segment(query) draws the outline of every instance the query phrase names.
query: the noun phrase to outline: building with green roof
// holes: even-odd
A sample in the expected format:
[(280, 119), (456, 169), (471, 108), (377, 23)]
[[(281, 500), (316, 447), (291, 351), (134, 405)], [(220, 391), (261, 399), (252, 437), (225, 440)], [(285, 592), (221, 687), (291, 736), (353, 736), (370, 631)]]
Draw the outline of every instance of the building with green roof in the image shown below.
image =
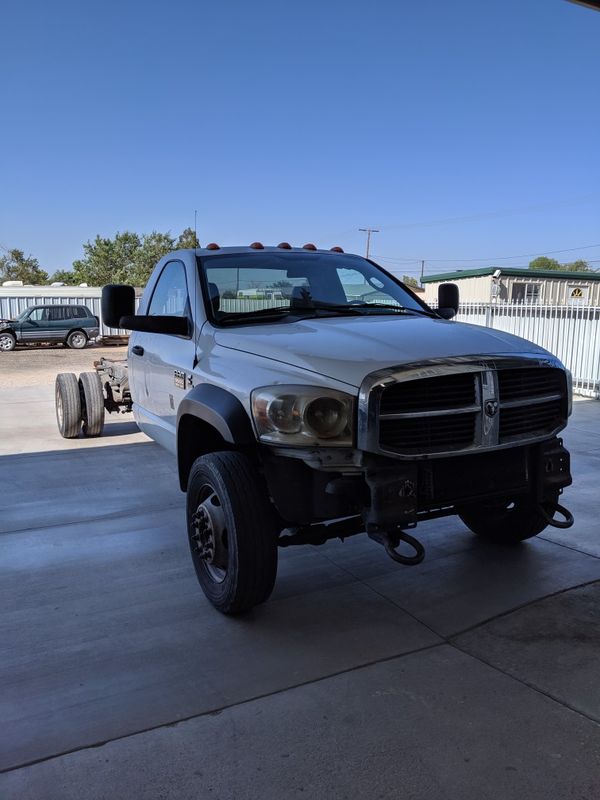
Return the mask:
[(600, 272), (589, 271), (581, 272), (542, 270), (532, 270), (525, 268), (490, 267), (460, 270), (424, 276), (423, 281), (426, 302), (434, 302), (437, 298), (437, 291), (440, 283), (453, 282), (459, 286), (461, 302), (490, 303), (525, 303), (549, 305), (573, 305), (600, 306)]

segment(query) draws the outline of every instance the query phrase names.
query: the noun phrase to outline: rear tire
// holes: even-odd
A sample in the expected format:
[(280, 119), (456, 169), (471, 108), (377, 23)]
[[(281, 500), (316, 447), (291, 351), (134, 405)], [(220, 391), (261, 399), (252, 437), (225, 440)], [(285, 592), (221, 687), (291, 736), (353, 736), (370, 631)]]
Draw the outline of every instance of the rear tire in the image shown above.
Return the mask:
[(101, 380), (99, 376), (96, 372), (85, 372), (80, 375), (79, 380), (79, 384), (81, 396), (81, 402), (83, 426), (82, 425), (84, 435), (90, 437), (100, 436), (103, 431), (105, 416), (104, 398)]
[[(512, 499), (484, 502), (462, 507), (459, 511), (459, 517), (472, 532), (484, 539), (501, 544), (514, 545), (539, 534), (547, 527), (548, 521), (540, 511), (539, 505), (531, 497), (523, 496)], [(555, 492), (550, 499), (554, 503), (558, 501), (559, 492)]]
[(82, 330), (76, 330), (69, 333), (66, 340), (66, 344), (72, 349), (84, 349), (88, 342), (88, 337)]
[(265, 487), (258, 476), (256, 468), (245, 455), (235, 452), (217, 452), (200, 457), (193, 464), (188, 481), (187, 494), (187, 511), (188, 535), (191, 553), (198, 580), (206, 596), (215, 608), (225, 614), (238, 614), (249, 610), (269, 597), (274, 585), (277, 569), (277, 526)]
[(16, 346), (16, 337), (11, 331), (0, 332), (0, 351), (4, 351), (6, 352), (14, 350)]
[(82, 417), (80, 393), (78, 381), (76, 375), (72, 373), (61, 373), (56, 376), (55, 389), (55, 404), (58, 427), (63, 438), (72, 439), (78, 437), (81, 429)]

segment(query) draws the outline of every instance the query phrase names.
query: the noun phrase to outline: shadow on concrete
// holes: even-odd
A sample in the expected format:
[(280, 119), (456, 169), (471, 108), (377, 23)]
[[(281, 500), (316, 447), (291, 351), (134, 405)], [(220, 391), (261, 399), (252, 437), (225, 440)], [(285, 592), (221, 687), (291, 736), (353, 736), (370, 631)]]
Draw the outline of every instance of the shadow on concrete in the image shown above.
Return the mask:
[(469, 627), (566, 588), (600, 578), (600, 560), (537, 538), (518, 548), (506, 549), (480, 542), (455, 518), (428, 522), (418, 529), (430, 557), (416, 568), (403, 568), (391, 562), (380, 547), (361, 536), (319, 547), (290, 548), (281, 552), (278, 582), (272, 600), (242, 619), (224, 619), (206, 602), (196, 582), (186, 542), (183, 495), (179, 490), (174, 457), (153, 443), (143, 442), (0, 456), (0, 530), (19, 534), (0, 536), (0, 649), (0, 708), (4, 737), (0, 767), (13, 766), (197, 715), (435, 645)]

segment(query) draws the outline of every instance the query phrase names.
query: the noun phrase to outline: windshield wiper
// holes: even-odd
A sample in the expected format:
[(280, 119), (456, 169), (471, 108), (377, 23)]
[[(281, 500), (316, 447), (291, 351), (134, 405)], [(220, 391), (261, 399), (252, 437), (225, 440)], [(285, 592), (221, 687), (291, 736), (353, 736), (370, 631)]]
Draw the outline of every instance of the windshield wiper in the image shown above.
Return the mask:
[(346, 311), (350, 313), (362, 313), (363, 310), (367, 310), (372, 308), (379, 309), (383, 309), (403, 313), (412, 313), (437, 318), (437, 314), (421, 309), (416, 309), (393, 304), (381, 303), (354, 302), (350, 305), (323, 304), (316, 302), (315, 309), (321, 309)]
[(320, 310), (353, 315), (362, 314), (360, 309), (353, 310), (352, 306), (339, 305), (335, 304), (319, 304), (308, 305), (301, 307), (297, 306), (293, 307), (278, 307), (238, 313), (231, 313), (224, 317), (218, 318), (218, 322), (222, 324), (227, 324), (248, 321), (272, 320), (281, 317), (290, 317), (294, 319), (312, 317)]
[(226, 313), (226, 315), (221, 317), (217, 317), (217, 322), (221, 324), (225, 324), (249, 321), (259, 321), (265, 319), (270, 320), (291, 315), (296, 316), (296, 312), (288, 306), (260, 309), (244, 312), (234, 313)]

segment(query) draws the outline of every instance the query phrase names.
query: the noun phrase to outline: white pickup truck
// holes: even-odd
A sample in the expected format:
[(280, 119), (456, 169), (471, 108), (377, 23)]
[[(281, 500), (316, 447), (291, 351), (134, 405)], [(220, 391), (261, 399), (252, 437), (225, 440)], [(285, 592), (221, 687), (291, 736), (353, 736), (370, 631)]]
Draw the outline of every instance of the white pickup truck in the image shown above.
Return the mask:
[(223, 613), (240, 613), (269, 598), (276, 578), (278, 545), (314, 544), (365, 532), (401, 564), (417, 564), (425, 556), (421, 543), (408, 532), (420, 521), (455, 514), (477, 535), (509, 545), (539, 534), (548, 524), (567, 528), (574, 519), (557, 499), (571, 481), (569, 455), (558, 435), (566, 426), (571, 406), (570, 374), (554, 356), (528, 341), (494, 330), (450, 321), (458, 309), (458, 288), (451, 283), (441, 286), (437, 311), (427, 306), (408, 288), (371, 261), (335, 248), (321, 251), (313, 245), (265, 247), (257, 242), (247, 247), (218, 247), (176, 251), (157, 264), (136, 312), (133, 287), (118, 285), (104, 287), (103, 317), (106, 324), (131, 330), (127, 364), (102, 360), (94, 373), (57, 376), (57, 417), (63, 436), (100, 435), (106, 411), (132, 410), (140, 429), (176, 455), (181, 489), (187, 493), (187, 527), (192, 558), (200, 584), (211, 603)]

